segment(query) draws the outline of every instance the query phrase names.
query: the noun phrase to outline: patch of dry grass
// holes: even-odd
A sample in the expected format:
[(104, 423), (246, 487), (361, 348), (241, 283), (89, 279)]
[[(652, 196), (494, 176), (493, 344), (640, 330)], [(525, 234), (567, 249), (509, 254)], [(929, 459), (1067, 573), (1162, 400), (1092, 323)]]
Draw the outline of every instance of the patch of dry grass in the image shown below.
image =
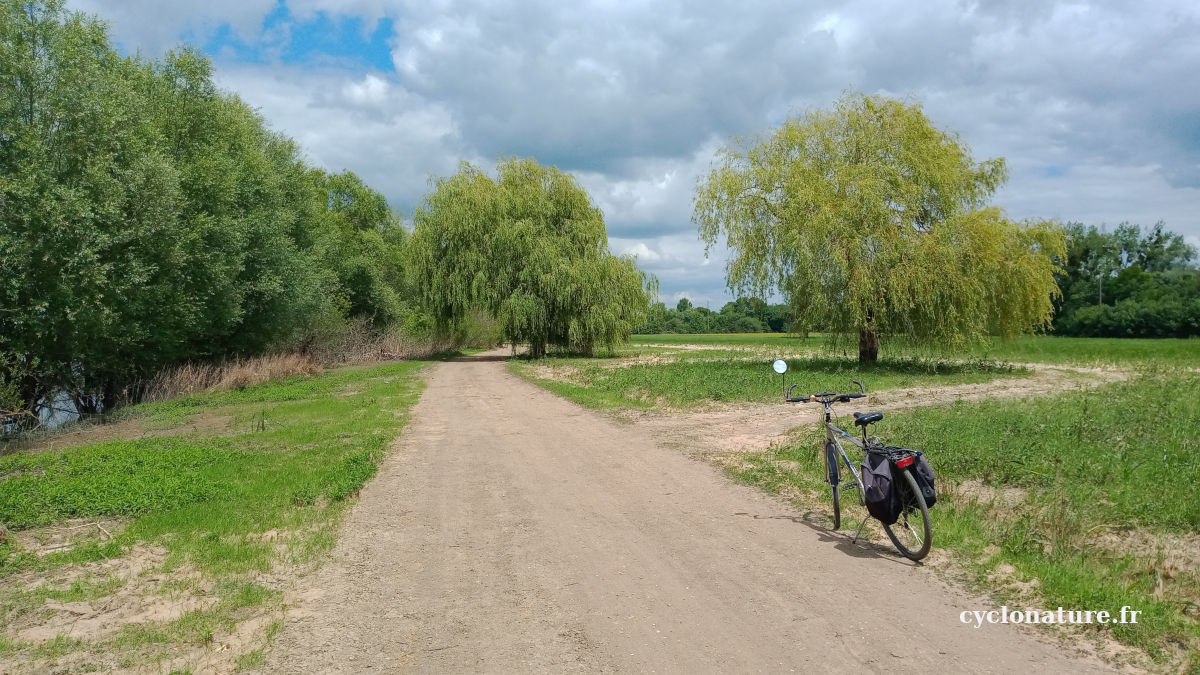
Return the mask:
[(148, 381), (143, 396), (144, 401), (163, 401), (185, 395), (236, 389), (297, 375), (314, 375), (322, 372), (322, 366), (310, 355), (295, 353), (284, 353), (235, 359), (218, 363), (188, 363), (160, 372)]

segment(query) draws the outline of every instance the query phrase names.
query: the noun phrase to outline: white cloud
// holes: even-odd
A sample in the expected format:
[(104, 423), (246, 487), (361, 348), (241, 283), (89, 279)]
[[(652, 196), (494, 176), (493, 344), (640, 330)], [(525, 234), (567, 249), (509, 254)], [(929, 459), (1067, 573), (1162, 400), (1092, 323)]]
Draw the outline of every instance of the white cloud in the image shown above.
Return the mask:
[(350, 102), (367, 106), (379, 106), (387, 101), (389, 90), (391, 86), (387, 81), (374, 74), (368, 74), (362, 81), (349, 83), (344, 87), (345, 96)]

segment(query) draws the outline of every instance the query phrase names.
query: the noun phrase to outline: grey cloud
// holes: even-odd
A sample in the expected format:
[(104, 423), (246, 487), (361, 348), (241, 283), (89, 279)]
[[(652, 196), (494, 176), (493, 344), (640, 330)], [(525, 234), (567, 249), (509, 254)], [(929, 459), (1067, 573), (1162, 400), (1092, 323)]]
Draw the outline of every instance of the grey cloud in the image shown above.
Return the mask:
[(627, 239), (618, 237), (610, 237), (610, 248), (616, 253), (637, 255), (639, 268), (657, 277), (661, 286), (661, 300), (673, 306), (680, 297), (687, 297), (696, 304), (718, 308), (730, 299), (724, 280), (724, 264), (729, 252), (719, 244), (706, 254), (704, 246), (694, 234), (671, 234)]
[(785, 99), (788, 91), (808, 87), (825, 77), (828, 55), (819, 36), (808, 42), (805, 35), (814, 20), (778, 6), (772, 9), (789, 17), (783, 28), (739, 6), (724, 5), (633, 4), (607, 16), (584, 4), (485, 3), (465, 13), (470, 19), (415, 21), (394, 38), (399, 73), (414, 90), (447, 103), (462, 122), (464, 136), (485, 154), (533, 155), (567, 169), (608, 170), (625, 157), (684, 156), (713, 134), (725, 135), (760, 128), (772, 104)]
[(460, 158), (489, 165), (462, 144), (452, 118), (438, 103), (426, 101), (378, 75), (352, 76), (340, 71), (313, 72), (278, 66), (226, 67), (219, 72), (219, 85), (237, 92), (261, 111), (272, 127), (297, 139), (310, 159), (330, 171), (352, 170), (387, 196), (393, 207), (409, 217), (429, 187), (430, 177), (454, 173)]

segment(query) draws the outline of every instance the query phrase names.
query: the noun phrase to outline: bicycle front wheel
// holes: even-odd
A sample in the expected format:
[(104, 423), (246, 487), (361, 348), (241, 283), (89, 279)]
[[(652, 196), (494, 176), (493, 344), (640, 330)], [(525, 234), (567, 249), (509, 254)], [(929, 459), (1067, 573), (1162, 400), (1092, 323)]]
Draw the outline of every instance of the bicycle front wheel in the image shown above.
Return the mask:
[(826, 453), (827, 479), (830, 483), (832, 494), (833, 518), (833, 530), (838, 530), (841, 524), (840, 503), (839, 493), (840, 481), (838, 458), (836, 446), (828, 442), (825, 449)]
[(903, 470), (904, 484), (896, 487), (902, 491), (904, 504), (900, 519), (892, 525), (883, 525), (884, 529), (893, 544), (902, 555), (914, 561), (919, 561), (927, 555), (931, 547), (931, 524), (928, 507), (916, 481), (910, 470)]

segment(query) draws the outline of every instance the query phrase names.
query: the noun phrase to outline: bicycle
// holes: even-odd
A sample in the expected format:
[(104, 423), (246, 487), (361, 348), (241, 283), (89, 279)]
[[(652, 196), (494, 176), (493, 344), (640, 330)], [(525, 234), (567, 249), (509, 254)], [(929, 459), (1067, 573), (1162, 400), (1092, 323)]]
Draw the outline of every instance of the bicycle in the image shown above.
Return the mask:
[[(915, 475), (916, 451), (888, 446), (867, 437), (867, 427), (883, 419), (883, 412), (853, 413), (855, 425), (862, 428), (862, 440), (857, 439), (834, 424), (832, 420), (832, 405), (866, 397), (865, 387), (858, 380), (850, 380), (860, 388), (860, 393), (822, 392), (799, 398), (792, 397), (792, 392), (798, 384), (793, 384), (785, 391), (785, 401), (797, 403), (821, 403), (824, 407), (826, 434), (824, 453), (827, 481), (831, 486), (833, 506), (833, 530), (841, 527), (840, 491), (853, 490), (857, 495), (860, 506), (865, 506), (865, 488), (860, 474), (851, 461), (839, 438), (843, 438), (864, 451), (886, 456), (903, 478), (894, 475), (894, 480), (901, 502), (900, 516), (894, 524), (881, 523), (891, 542), (902, 555), (914, 561), (919, 561), (927, 555), (931, 547), (932, 531), (929, 510)], [(780, 359), (773, 368), (781, 374), (786, 371), (786, 364)], [(849, 470), (851, 478), (842, 479), (839, 461)], [(866, 522), (865, 517), (852, 541), (856, 541)]]

